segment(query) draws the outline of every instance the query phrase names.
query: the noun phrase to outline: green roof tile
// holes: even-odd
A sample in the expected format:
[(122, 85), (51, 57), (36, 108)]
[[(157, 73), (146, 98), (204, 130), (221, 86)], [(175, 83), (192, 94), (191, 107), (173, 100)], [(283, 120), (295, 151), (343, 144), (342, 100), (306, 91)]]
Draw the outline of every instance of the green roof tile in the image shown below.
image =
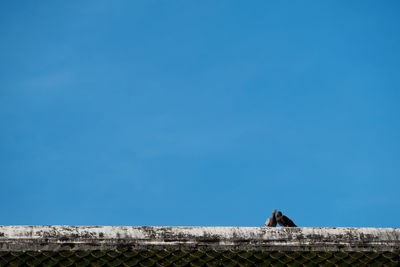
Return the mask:
[(400, 252), (282, 252), (242, 251), (194, 250), (190, 251), (168, 250), (134, 250), (112, 251), (98, 250), (96, 251), (46, 251), (6, 252), (2, 252), (0, 258), (0, 266), (117, 266), (210, 266), (317, 266), (340, 266), (344, 265), (361, 266), (400, 266)]
[(323, 266), (400, 266), (400, 229), (394, 228), (295, 228), (291, 229), (246, 227), (91, 227), (60, 226), (0, 226), (0, 267), (7, 266), (151, 266), (159, 267), (168, 266)]

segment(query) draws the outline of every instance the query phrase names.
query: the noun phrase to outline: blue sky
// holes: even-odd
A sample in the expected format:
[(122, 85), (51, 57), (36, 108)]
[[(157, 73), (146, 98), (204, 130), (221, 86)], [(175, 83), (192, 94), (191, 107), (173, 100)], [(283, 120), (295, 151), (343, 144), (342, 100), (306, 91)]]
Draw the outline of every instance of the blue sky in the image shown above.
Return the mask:
[(400, 33), (400, 7), (398, 1), (159, 1), (0, 1), (0, 172), (2, 209), (0, 224), (146, 225), (229, 226), (262, 226), (272, 209), (280, 209), (300, 226), (399, 227), (400, 183)]

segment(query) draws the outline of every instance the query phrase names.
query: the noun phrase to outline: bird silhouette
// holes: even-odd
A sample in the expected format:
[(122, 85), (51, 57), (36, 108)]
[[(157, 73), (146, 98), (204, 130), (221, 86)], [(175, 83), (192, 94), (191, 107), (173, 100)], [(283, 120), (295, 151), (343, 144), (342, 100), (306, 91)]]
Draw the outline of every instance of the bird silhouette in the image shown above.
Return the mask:
[(283, 227), (297, 227), (292, 220), (285, 216), (279, 211), (276, 216), (276, 220), (279, 225)]
[(273, 209), (271, 217), (269, 217), (266, 221), (264, 225), (264, 227), (276, 227), (277, 223), (276, 216), (275, 218), (275, 213), (278, 211), (274, 210)]

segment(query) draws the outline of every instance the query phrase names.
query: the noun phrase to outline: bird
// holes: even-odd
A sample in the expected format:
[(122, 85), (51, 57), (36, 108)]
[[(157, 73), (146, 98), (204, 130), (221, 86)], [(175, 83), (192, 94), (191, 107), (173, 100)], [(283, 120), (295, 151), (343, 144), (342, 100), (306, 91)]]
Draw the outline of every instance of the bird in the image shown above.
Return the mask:
[(279, 211), (276, 216), (276, 220), (279, 225), (283, 227), (297, 227), (292, 220), (287, 217), (281, 214), (283, 213)]
[(271, 217), (269, 217), (266, 221), (264, 225), (264, 227), (276, 227), (277, 223), (276, 216), (275, 218), (275, 213), (278, 211), (274, 210), (273, 209)]

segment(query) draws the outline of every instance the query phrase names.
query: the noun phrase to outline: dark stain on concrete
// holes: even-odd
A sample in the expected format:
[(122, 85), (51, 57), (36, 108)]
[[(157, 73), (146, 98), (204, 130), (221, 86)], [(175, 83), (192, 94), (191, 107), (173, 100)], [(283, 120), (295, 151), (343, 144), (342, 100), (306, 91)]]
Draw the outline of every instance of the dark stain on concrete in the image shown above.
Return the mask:
[(20, 232), (15, 235), (15, 227), (7, 232), (7, 226), (0, 226), (0, 250), (6, 250), (11, 248), (17, 250), (35, 249), (40, 250), (55, 250), (70, 249), (74, 250), (111, 249), (215, 249), (229, 250), (234, 249), (277, 251), (275, 250), (292, 251), (389, 251), (400, 250), (400, 229), (392, 229), (332, 228), (253, 228), (227, 227), (223, 228), (201, 227), (120, 227), (108, 228), (104, 232), (99, 231), (99, 227), (51, 226), (20, 227)]

